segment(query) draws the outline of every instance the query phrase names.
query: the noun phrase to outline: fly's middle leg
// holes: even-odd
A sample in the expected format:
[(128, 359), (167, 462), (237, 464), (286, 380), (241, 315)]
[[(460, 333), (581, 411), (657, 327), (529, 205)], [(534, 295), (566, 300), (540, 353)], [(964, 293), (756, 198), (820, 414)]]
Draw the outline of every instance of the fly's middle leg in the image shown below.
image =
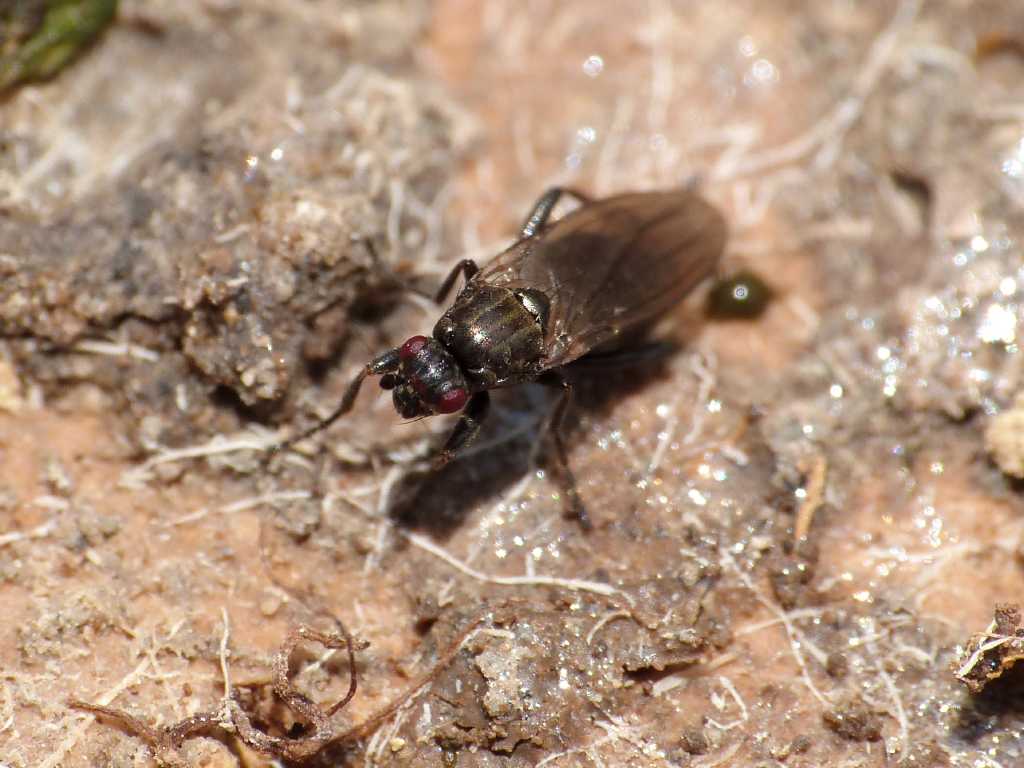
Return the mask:
[(520, 234), (521, 238), (532, 237), (547, 224), (553, 210), (563, 195), (569, 195), (582, 204), (590, 202), (591, 198), (571, 188), (559, 187), (551, 187), (537, 200), (522, 226)]
[(579, 495), (574, 475), (569, 465), (567, 449), (562, 432), (566, 414), (571, 404), (573, 387), (572, 383), (562, 375), (556, 372), (549, 372), (539, 379), (540, 383), (561, 388), (561, 394), (550, 414), (542, 430), (542, 437), (544, 441), (550, 440), (550, 444), (553, 449), (549, 454), (555, 476), (563, 495), (563, 506), (566, 516), (576, 518), (584, 530), (592, 530), (592, 524)]
[(443, 466), (453, 459), (461, 450), (469, 445), (477, 436), (488, 412), (490, 399), (488, 392), (482, 391), (473, 395), (464, 409), (460, 418), (434, 463), (436, 468)]

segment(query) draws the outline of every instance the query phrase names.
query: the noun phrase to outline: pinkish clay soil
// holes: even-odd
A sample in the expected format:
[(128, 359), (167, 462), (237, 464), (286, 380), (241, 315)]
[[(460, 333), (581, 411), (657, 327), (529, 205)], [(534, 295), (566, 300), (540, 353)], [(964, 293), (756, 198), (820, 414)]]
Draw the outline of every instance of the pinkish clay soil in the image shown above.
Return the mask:
[[(290, 764), (315, 729), (272, 690), (279, 649), (294, 626), (345, 627), (358, 639), (356, 697), (330, 720), (310, 764), (395, 766), (1004, 767), (1024, 765), (1024, 688), (1012, 604), (1024, 593), (1024, 503), (1012, 436), (996, 432), (1024, 389), (1024, 63), (1018, 2), (639, 3), (527, 2), (183, 2), (169, 6), (137, 0), (89, 53), (52, 82), (16, 90), (0, 104), (0, 548), (0, 766), (263, 766)], [(555, 183), (599, 194), (696, 183), (731, 222), (723, 273), (746, 267), (765, 277), (776, 297), (756, 321), (707, 321), (698, 294), (661, 329), (683, 346), (658, 369), (616, 373), (584, 384), (569, 432), (570, 457), (596, 530), (566, 519), (536, 441), (552, 395), (532, 385), (498, 394), (484, 436), (459, 460), (432, 474), (428, 457), (451, 424), (445, 417), (404, 424), (369, 384), (351, 416), (269, 463), (262, 449), (331, 411), (352, 374), (376, 352), (430, 329), (439, 311), (398, 286), (432, 287), (460, 257), (485, 260), (505, 246), (534, 198)], [(348, 656), (305, 642), (285, 666), (293, 686), (325, 709), (347, 691)], [(177, 741), (164, 729), (201, 712), (217, 720)], [(72, 698), (131, 714), (131, 722), (68, 707)]]

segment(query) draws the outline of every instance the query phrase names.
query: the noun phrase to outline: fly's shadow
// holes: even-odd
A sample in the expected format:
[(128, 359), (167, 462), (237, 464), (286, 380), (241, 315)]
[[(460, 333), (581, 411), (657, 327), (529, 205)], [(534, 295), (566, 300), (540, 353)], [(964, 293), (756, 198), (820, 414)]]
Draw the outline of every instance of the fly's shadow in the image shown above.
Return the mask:
[[(392, 487), (388, 515), (400, 526), (427, 533), (442, 540), (462, 526), (473, 511), (497, 502), (528, 472), (548, 466), (547, 454), (557, 449), (550, 439), (545, 440), (543, 425), (550, 411), (555, 408), (558, 395), (550, 389), (535, 386), (526, 390), (533, 396), (525, 399), (527, 412), (520, 411), (524, 424), (506, 423), (497, 428), (485, 427), (477, 444), (470, 446), (458, 459), (438, 468), (425, 467), (408, 472)], [(666, 363), (679, 348), (674, 342), (661, 341), (638, 345), (625, 352), (594, 355), (579, 361), (569, 368), (569, 375), (576, 377), (575, 400), (561, 426), (562, 437), (570, 444), (580, 436), (583, 420), (606, 418), (623, 398), (640, 391), (665, 375)], [(530, 410), (536, 414), (535, 419), (525, 414)]]

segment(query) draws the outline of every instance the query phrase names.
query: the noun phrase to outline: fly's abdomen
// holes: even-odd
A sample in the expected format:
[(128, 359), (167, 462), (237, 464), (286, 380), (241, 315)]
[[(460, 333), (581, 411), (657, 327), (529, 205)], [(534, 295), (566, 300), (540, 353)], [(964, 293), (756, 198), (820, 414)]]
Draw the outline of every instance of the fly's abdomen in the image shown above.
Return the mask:
[(458, 296), (452, 306), (440, 319), (434, 329), (434, 335), (456, 358), (469, 378), (481, 386), (493, 386), (507, 379), (536, 375), (544, 355), (544, 336), (543, 317), (528, 308), (524, 301), (511, 290), (482, 283), (470, 283)]

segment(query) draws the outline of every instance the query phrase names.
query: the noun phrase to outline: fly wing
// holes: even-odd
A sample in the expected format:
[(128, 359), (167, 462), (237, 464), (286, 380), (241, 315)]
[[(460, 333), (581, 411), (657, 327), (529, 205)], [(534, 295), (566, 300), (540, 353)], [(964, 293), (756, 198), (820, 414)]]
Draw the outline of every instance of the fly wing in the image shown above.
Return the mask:
[(715, 208), (692, 192), (681, 191), (624, 194), (585, 204), (535, 235), (519, 242), (487, 264), (475, 278), (510, 288), (535, 288), (543, 291), (550, 299), (546, 368), (567, 364), (603, 344), (669, 310), (713, 272), (725, 246), (727, 224)]

